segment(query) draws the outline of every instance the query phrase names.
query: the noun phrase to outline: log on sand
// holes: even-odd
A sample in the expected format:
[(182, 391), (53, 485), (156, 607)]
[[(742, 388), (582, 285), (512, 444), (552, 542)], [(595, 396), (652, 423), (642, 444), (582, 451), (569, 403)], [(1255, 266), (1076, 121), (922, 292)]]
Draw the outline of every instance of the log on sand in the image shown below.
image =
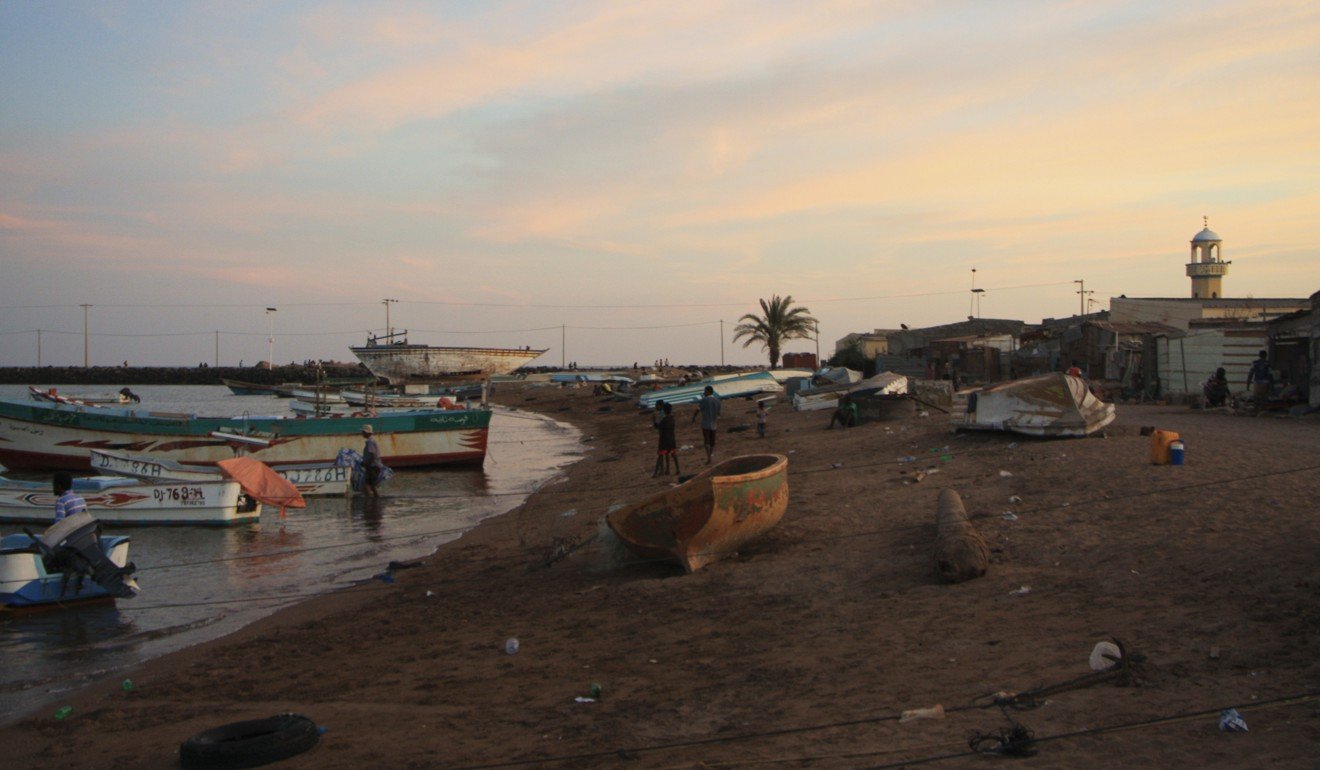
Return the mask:
[(951, 489), (943, 489), (940, 494), (936, 518), (937, 532), (934, 554), (936, 571), (941, 581), (948, 583), (958, 583), (984, 575), (988, 569), (989, 549), (985, 542), (969, 521), (959, 494)]

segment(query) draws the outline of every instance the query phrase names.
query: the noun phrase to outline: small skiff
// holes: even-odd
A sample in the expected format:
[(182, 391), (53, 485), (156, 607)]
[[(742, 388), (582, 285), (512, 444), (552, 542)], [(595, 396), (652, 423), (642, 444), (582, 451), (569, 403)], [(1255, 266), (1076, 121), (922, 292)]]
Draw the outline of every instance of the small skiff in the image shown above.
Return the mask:
[(719, 463), (681, 484), (607, 514), (607, 524), (630, 550), (645, 559), (677, 560), (689, 574), (713, 561), (733, 553), (741, 546), (773, 528), (783, 516), (788, 502), (787, 457), (776, 453), (736, 457)]
[(138, 594), (138, 587), (132, 575), (136, 567), (127, 561), (130, 539), (126, 536), (101, 536), (98, 521), (83, 511), (56, 522), (36, 538), (26, 533), (13, 533), (0, 538), (0, 608), (13, 609), (63, 604), (96, 599), (132, 598)]
[[(111, 450), (91, 449), (90, 454), (92, 471), (128, 477), (150, 482), (171, 481), (224, 481), (226, 476), (214, 466), (191, 466), (168, 460), (163, 460)], [(350, 485), (352, 463), (329, 463), (284, 464), (271, 469), (291, 482), (303, 496), (347, 495), (351, 492)]]

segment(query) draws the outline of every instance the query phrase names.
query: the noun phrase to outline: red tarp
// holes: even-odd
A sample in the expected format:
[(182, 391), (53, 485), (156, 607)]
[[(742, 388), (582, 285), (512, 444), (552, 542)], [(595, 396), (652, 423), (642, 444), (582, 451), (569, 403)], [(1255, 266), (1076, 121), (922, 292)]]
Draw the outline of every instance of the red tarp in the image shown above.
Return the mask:
[(263, 503), (279, 507), (282, 514), (287, 507), (306, 508), (306, 502), (294, 484), (281, 476), (265, 464), (253, 458), (240, 456), (232, 459), (219, 461), (217, 464), (223, 473), (238, 482), (249, 495)]

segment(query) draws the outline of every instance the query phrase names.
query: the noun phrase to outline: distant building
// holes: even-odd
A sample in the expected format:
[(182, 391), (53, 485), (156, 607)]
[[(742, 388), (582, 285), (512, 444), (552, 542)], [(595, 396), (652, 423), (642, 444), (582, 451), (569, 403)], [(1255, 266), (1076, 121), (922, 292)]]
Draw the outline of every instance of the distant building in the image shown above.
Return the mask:
[(817, 358), (814, 353), (806, 352), (790, 352), (782, 354), (782, 367), (789, 369), (808, 369), (814, 371), (818, 368)]

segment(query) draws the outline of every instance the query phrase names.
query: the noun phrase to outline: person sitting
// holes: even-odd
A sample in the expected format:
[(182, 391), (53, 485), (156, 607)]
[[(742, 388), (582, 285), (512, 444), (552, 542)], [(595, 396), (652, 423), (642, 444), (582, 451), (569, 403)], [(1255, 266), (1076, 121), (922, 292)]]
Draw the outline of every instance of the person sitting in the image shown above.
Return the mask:
[(1230, 391), (1225, 368), (1221, 367), (1202, 385), (1206, 407), (1220, 407), (1226, 404), (1230, 395)]
[(832, 429), (837, 421), (842, 428), (856, 427), (857, 423), (857, 406), (849, 396), (845, 395), (840, 398), (838, 405), (834, 411), (827, 429)]

